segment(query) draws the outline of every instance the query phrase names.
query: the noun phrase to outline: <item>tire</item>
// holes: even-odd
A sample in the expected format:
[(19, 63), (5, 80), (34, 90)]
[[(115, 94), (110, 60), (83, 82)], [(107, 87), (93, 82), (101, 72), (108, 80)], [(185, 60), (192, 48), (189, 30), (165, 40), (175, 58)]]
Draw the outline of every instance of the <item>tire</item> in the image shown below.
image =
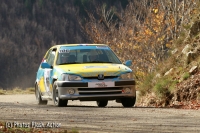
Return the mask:
[(134, 106), (136, 101), (136, 97), (132, 97), (130, 98), (123, 98), (122, 97), (121, 102), (124, 107), (133, 107)]
[(38, 88), (38, 85), (36, 85), (35, 90), (35, 94), (38, 106), (39, 105), (47, 105), (48, 101), (46, 100), (42, 100), (40, 92)]
[(66, 107), (68, 102), (68, 100), (64, 100), (59, 98), (59, 95), (57, 87), (56, 82), (54, 82), (53, 89), (53, 101), (55, 106), (62, 107)]
[(107, 106), (108, 102), (108, 100), (103, 100), (105, 101), (97, 101), (98, 108), (99, 107), (103, 107)]

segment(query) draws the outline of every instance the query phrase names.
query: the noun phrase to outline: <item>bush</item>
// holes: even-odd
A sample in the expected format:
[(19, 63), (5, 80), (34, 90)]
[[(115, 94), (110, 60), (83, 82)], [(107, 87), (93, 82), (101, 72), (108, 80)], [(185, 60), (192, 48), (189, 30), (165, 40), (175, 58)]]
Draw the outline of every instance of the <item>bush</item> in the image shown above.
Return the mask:
[(162, 78), (162, 80), (161, 78), (153, 88), (153, 90), (158, 97), (162, 98), (167, 96), (168, 95), (172, 94), (174, 90), (175, 86), (178, 82), (179, 81), (174, 80), (176, 81), (166, 78)]
[(143, 96), (147, 93), (151, 92), (151, 88), (152, 89), (154, 85), (153, 84), (153, 80), (152, 79), (156, 76), (152, 73), (148, 73), (150, 74), (146, 75), (145, 79), (139, 83), (138, 87), (140, 92), (140, 94), (139, 92), (140, 96)]
[(153, 90), (157, 96), (162, 97), (169, 91), (167, 85), (169, 84), (169, 80), (163, 80), (159, 82), (154, 86)]
[(185, 80), (189, 78), (190, 76), (190, 74), (188, 72), (183, 75), (183, 80)]

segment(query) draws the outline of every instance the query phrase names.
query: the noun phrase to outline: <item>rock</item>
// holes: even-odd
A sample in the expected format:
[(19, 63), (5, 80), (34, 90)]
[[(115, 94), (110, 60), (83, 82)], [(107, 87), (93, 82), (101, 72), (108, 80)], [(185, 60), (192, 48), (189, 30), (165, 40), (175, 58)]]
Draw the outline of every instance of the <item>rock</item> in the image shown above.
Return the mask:
[(194, 66), (190, 69), (189, 73), (192, 75), (196, 73), (198, 69), (198, 66)]
[(156, 74), (156, 76), (154, 77), (159, 78), (162, 76), (159, 74), (160, 73)]
[(175, 101), (174, 100), (173, 105), (180, 105), (180, 102), (179, 101)]
[(188, 44), (183, 48), (182, 53), (186, 55), (190, 50), (191, 52), (191, 46)]
[(196, 47), (194, 51), (194, 53), (198, 55), (200, 52), (200, 45)]
[(186, 56), (186, 63), (188, 64), (192, 62), (193, 59), (194, 61), (195, 57), (196, 53), (195, 53), (191, 51), (187, 53)]
[(163, 75), (166, 76), (170, 74), (174, 69), (172, 68)]
[(192, 25), (191, 29), (190, 30), (190, 37), (196, 36), (199, 32), (200, 28), (200, 21), (195, 21)]
[(177, 48), (172, 51), (170, 52), (173, 54), (174, 54), (179, 50)]

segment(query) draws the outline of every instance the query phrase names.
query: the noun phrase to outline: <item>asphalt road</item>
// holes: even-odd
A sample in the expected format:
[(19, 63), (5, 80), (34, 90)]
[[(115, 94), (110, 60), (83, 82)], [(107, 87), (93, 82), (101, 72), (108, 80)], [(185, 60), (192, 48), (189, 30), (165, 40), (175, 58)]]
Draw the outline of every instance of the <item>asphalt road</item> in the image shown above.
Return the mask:
[(35, 99), (35, 95), (0, 95), (0, 120), (5, 121), (8, 127), (17, 127), (21, 126), (26, 128), (25, 126), (29, 127), (39, 128), (43, 126), (50, 128), (51, 126), (54, 128), (64, 128), (67, 130), (75, 130), (81, 132), (96, 133), (103, 132), (116, 133), (118, 132), (123, 133), (132, 132), (130, 133), (139, 132), (148, 132), (163, 132), (186, 133), (200, 133), (200, 110), (185, 110), (181, 109), (159, 108), (147, 108), (143, 107), (123, 108), (121, 104), (113, 101), (109, 101), (107, 108), (100, 108), (96, 106), (96, 102), (89, 102), (69, 101), (68, 107), (55, 107), (52, 102), (49, 102), (48, 105), (42, 106), (37, 105)]

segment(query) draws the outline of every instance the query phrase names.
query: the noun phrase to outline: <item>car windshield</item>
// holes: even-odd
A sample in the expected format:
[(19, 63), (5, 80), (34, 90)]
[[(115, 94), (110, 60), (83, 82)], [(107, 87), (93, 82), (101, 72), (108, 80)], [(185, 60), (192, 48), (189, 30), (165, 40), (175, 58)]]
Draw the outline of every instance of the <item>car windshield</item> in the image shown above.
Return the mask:
[[(91, 63), (106, 63), (121, 64), (121, 61), (119, 59), (110, 48), (106, 47), (107, 48), (93, 48), (94, 46), (88, 49), (86, 45), (83, 49), (79, 47), (77, 48), (74, 47), (70, 49), (70, 47), (64, 46), (66, 47), (61, 47), (58, 53), (57, 60), (56, 64), (60, 65), (65, 64), (74, 64)], [(97, 47), (96, 45), (95, 47)]]

